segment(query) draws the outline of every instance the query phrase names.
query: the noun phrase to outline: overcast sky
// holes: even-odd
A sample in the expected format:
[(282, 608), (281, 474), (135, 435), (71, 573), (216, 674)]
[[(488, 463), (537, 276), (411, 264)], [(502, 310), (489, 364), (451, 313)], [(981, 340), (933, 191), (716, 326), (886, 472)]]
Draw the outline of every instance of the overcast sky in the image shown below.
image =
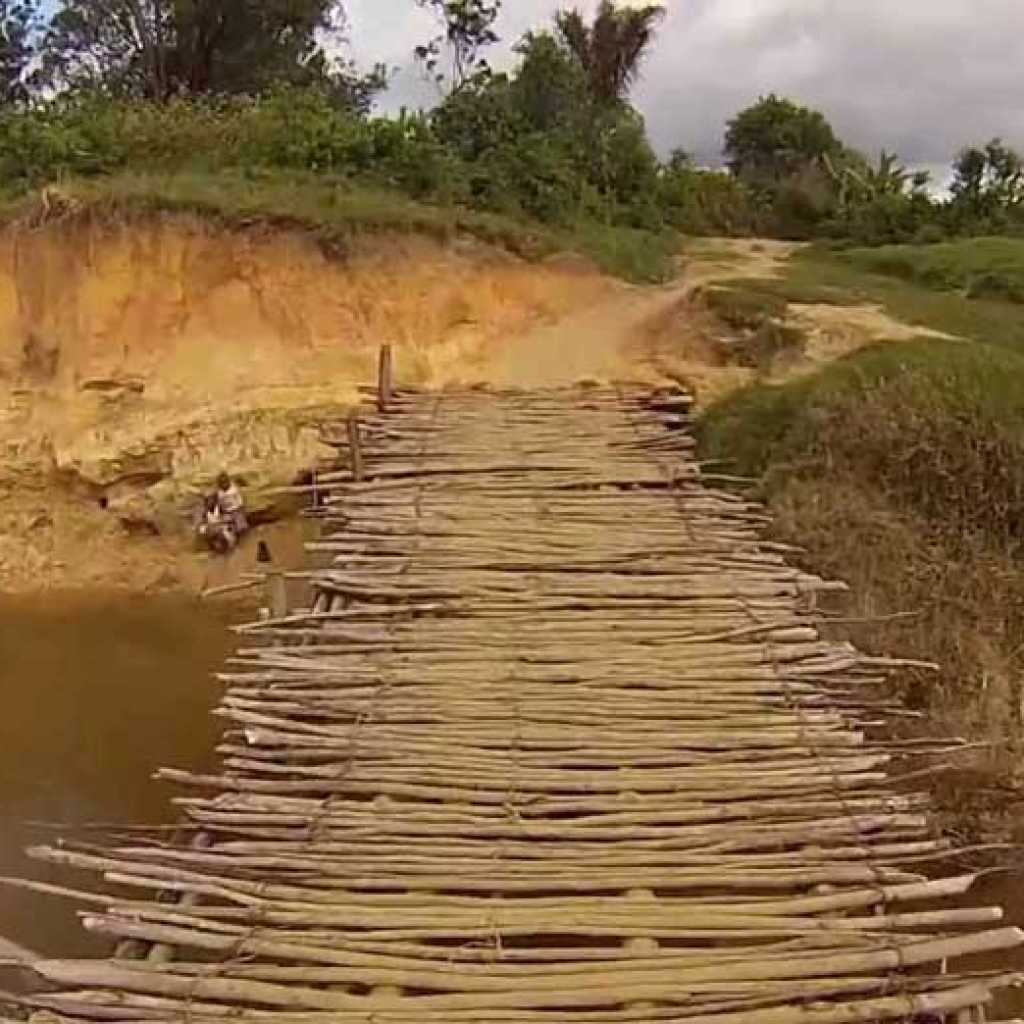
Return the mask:
[[(998, 135), (1024, 149), (1024, 0), (668, 0), (669, 13), (633, 98), (645, 115), (653, 141), (662, 153), (680, 145), (706, 164), (719, 161), (724, 121), (762, 94), (774, 91), (823, 110), (845, 142), (870, 153), (885, 146), (913, 165), (946, 166), (959, 147)], [(430, 104), (432, 93), (412, 65), (411, 48), (431, 35), (432, 20), (409, 0), (348, 0), (354, 55), (366, 64), (378, 59), (402, 68), (382, 106), (389, 110)], [(503, 52), (493, 63), (508, 64), (508, 47), (528, 29), (545, 25), (560, 3), (549, 0), (507, 0), (498, 28)], [(592, 11), (597, 0), (580, 0), (579, 7)]]

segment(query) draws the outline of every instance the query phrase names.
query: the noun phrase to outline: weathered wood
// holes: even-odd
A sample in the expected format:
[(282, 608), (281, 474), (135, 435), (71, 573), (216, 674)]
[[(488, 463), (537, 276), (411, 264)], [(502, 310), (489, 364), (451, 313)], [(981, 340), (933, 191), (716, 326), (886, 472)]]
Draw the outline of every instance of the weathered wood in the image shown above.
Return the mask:
[(385, 345), (380, 348), (378, 391), (378, 407), (380, 412), (385, 413), (392, 408), (394, 386), (393, 373), (393, 351), (391, 345)]
[[(359, 417), (357, 412), (352, 412), (347, 421), (347, 429), (348, 441), (351, 463), (351, 475), (353, 480), (358, 483), (363, 481), (365, 477), (363, 453)], [(317, 489), (323, 490), (323, 481), (319, 481)]]
[(526, 393), (396, 393), (382, 352), (377, 411), (347, 424), (353, 471), (318, 475), (324, 534), (311, 547), (311, 607), (239, 627), (244, 644), (221, 673), (222, 767), (213, 773), (164, 769), (157, 776), (187, 788), (174, 803), (207, 842), (189, 849), (151, 838), (33, 848), (31, 854), (53, 865), (97, 872), (114, 888), (107, 895), (45, 883), (4, 881), (81, 904), (89, 931), (160, 950), (155, 962), (39, 961), (35, 970), (55, 988), (31, 1004), (78, 1021), (313, 1024), (619, 1024), (837, 1024), (963, 1013), (972, 1018), (1007, 977), (948, 973), (951, 957), (1017, 947), (1024, 933), (999, 926), (1000, 908), (941, 905), (969, 890), (974, 875), (944, 876), (958, 849), (933, 831), (926, 792), (908, 791), (963, 741), (887, 741), (885, 722), (904, 713), (887, 688), (891, 672), (925, 664), (866, 656), (847, 643), (823, 638), (819, 598), (843, 587), (790, 566), (791, 548), (763, 540), (768, 514), (694, 459), (683, 398), (622, 385)]

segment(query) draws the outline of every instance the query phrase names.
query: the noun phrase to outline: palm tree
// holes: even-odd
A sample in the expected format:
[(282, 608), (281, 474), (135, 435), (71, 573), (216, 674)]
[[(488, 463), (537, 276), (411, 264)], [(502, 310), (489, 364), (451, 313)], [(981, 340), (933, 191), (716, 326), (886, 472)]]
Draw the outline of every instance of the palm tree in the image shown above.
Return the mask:
[(665, 8), (657, 5), (619, 9), (611, 0), (602, 0), (592, 25), (588, 25), (578, 8), (560, 11), (554, 19), (560, 40), (577, 60), (587, 77), (591, 94), (598, 103), (610, 105), (623, 100), (638, 77), (641, 63), (653, 42), (658, 23), (665, 14)]

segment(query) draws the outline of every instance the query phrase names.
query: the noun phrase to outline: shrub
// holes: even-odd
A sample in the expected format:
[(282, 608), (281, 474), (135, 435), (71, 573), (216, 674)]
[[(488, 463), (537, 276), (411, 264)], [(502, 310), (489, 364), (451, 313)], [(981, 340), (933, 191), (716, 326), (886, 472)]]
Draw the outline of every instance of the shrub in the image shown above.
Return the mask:
[(657, 205), (666, 222), (679, 231), (694, 235), (747, 235), (757, 229), (758, 217), (751, 194), (746, 187), (731, 175), (721, 172), (700, 171), (686, 164), (670, 164), (661, 170), (657, 181), (656, 198)]
[(775, 387), (756, 387), (736, 394), (709, 412), (700, 431), (710, 457), (732, 457), (744, 473), (760, 475), (782, 466), (801, 476), (843, 474), (871, 481), (893, 499), (956, 539), (978, 534), (1015, 548), (1024, 543), (1024, 356), (983, 344), (936, 341), (880, 344), (830, 366), (809, 378)]

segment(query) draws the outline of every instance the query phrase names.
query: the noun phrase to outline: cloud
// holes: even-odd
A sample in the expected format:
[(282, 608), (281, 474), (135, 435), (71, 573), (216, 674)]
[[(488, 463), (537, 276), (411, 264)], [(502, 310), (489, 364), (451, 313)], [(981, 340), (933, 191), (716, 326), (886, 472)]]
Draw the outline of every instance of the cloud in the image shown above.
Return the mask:
[[(845, 142), (869, 152), (894, 148), (907, 163), (946, 165), (960, 146), (999, 135), (1024, 148), (1024, 105), (1019, 101), (1020, 41), (1024, 34), (1023, 0), (687, 0), (671, 0), (667, 17), (633, 98), (647, 119), (652, 138), (662, 153), (681, 145), (705, 162), (719, 159), (725, 121), (760, 95), (773, 91), (824, 110)], [(410, 0), (348, 0), (356, 56), (363, 61), (383, 60), (402, 68), (385, 102), (386, 108), (429, 105), (437, 95), (413, 67), (412, 48), (432, 34), (432, 20)], [(499, 27), (504, 42), (495, 63), (511, 63), (510, 45), (528, 29), (546, 25), (559, 4), (544, 0), (506, 0)], [(596, 0), (579, 4), (592, 10)]]

